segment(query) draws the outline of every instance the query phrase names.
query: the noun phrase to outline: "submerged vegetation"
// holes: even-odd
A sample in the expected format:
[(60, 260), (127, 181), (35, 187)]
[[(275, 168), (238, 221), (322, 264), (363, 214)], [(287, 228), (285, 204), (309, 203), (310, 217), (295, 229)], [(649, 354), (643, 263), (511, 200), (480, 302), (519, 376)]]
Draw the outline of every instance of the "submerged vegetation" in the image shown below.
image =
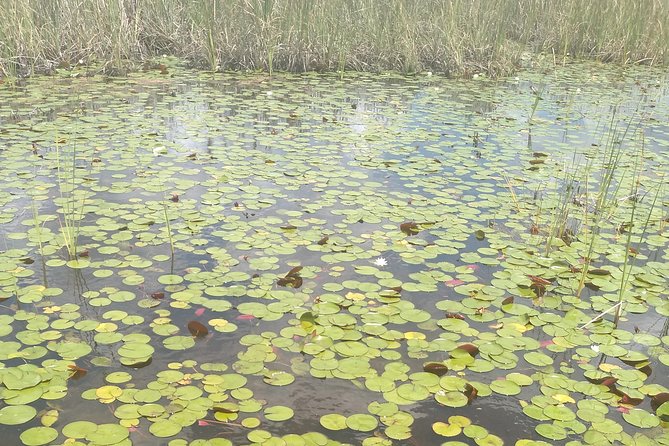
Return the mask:
[[(75, 78), (64, 72), (4, 84), (0, 93), (0, 220), (0, 433), (5, 444), (117, 446), (341, 445), (385, 446), (406, 444), (483, 445), (669, 445), (669, 207), (666, 172), (669, 164), (669, 98), (666, 72), (649, 67), (616, 68), (597, 63), (567, 65), (548, 72), (520, 72), (516, 78), (453, 81), (437, 75), (414, 76), (349, 74), (251, 75), (194, 72), (165, 57), (160, 68), (116, 78), (99, 75)], [(285, 54), (277, 46), (270, 59), (283, 65)], [(211, 48), (219, 48), (219, 35), (210, 34)], [(108, 47), (125, 58), (122, 45)], [(267, 21), (267, 34), (281, 22)], [(223, 62), (217, 49), (211, 63)]]
[(626, 64), (665, 64), (669, 59), (669, 4), (668, 0), (600, 1), (567, 0), (556, 2), (541, 0), (450, 1), (432, 0), (223, 0), (201, 1), (160, 0), (5, 0), (0, 3), (0, 69), (3, 75), (23, 75), (80, 65), (105, 68), (109, 72), (124, 72), (155, 56), (166, 54), (187, 59), (199, 67), (211, 70), (243, 69), (272, 71), (361, 71), (394, 70), (409, 72), (429, 70), (450, 75), (503, 74), (517, 69), (525, 53), (542, 53), (554, 63), (562, 63), (567, 56), (592, 58)]

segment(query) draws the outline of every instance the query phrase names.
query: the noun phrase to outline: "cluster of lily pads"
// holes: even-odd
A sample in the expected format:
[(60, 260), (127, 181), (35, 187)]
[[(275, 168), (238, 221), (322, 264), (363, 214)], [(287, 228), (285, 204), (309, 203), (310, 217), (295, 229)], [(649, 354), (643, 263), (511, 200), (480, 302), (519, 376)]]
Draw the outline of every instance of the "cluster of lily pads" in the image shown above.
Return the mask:
[(664, 74), (650, 69), (617, 70), (596, 65), (568, 66), (546, 73), (523, 73), (522, 79), (455, 81), (432, 76), (358, 75), (343, 80), (327, 75), (209, 75), (169, 65), (169, 69), (117, 78), (39, 78), (0, 87), (0, 99), (11, 107), (0, 112), (0, 408), (0, 432), (26, 445), (312, 445), (359, 444), (373, 446), (416, 443), (449, 445), (669, 444), (669, 337), (667, 197), (666, 184), (669, 102)]

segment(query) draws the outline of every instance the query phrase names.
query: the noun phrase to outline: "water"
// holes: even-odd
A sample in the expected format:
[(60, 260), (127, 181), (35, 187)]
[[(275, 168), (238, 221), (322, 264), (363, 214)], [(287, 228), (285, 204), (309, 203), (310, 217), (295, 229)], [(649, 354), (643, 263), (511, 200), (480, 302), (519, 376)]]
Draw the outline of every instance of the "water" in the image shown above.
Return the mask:
[[(221, 437), (235, 444), (325, 444), (323, 439), (352, 444), (438, 444), (449, 439), (434, 432), (433, 422), (471, 422), (454, 440), (512, 444), (519, 439), (541, 439), (555, 445), (578, 439), (627, 443), (635, 431), (659, 441), (666, 435), (649, 402), (667, 387), (665, 187), (668, 100), (666, 74), (649, 68), (618, 69), (596, 64), (579, 64), (497, 80), (450, 81), (435, 76), (351, 75), (342, 80), (330, 75), (243, 76), (199, 74), (173, 66), (168, 76), (150, 72), (123, 78), (36, 78), (3, 87), (0, 114), (0, 293), (4, 326), (0, 358), (6, 369), (41, 375), (38, 385), (2, 387), (3, 407), (56, 408), (60, 418), (42, 435), (57, 435), (50, 444), (63, 443), (68, 423), (83, 420), (132, 428), (117, 444), (180, 444)], [(35, 415), (1, 427), (13, 444), (30, 443), (41, 418)], [(168, 409), (158, 416), (113, 416), (155, 402), (135, 397), (135, 389), (157, 389), (155, 404)], [(425, 362), (443, 362), (479, 395), (421, 371)], [(611, 321), (584, 327), (587, 321), (617, 303), (624, 282), (625, 313), (616, 331)], [(614, 153), (620, 153), (603, 212), (595, 204)], [(627, 234), (619, 229), (635, 216), (631, 246), (639, 253), (625, 261)], [(318, 421), (326, 414), (341, 414), (348, 423), (333, 431)], [(434, 400), (437, 393), (469, 394), (469, 404)], [(556, 230), (563, 210), (573, 232), (564, 244)], [(595, 417), (576, 404), (592, 399), (609, 410)], [(187, 327), (192, 319), (206, 325), (209, 335), (193, 339)], [(288, 420), (273, 421), (272, 406), (287, 406), (295, 413)], [(586, 256), (600, 273), (587, 275), (584, 290), (578, 291)], [(473, 342), (483, 349), (474, 359), (455, 348)], [(357, 426), (355, 414), (370, 414), (377, 426)], [(531, 275), (549, 280), (543, 291), (532, 287)], [(118, 387), (121, 394), (105, 401), (105, 384)], [(611, 375), (619, 381), (615, 387), (594, 384)], [(518, 390), (496, 386), (511, 379), (522, 383)], [(531, 352), (542, 352), (551, 364), (533, 361)], [(152, 346), (146, 358), (136, 352), (140, 343)], [(182, 372), (179, 380), (163, 378), (169, 369)], [(415, 232), (402, 232), (402, 223), (415, 222)], [(560, 415), (536, 415), (526, 405)], [(127, 380), (116, 381), (116, 371), (129, 372)], [(640, 200), (629, 200), (637, 183)], [(87, 373), (72, 377), (75, 364)], [(369, 404), (387, 403), (382, 413)], [(594, 351), (609, 344), (608, 356)], [(73, 353), (61, 348), (88, 346)], [(484, 350), (492, 342), (502, 350)], [(65, 389), (55, 398), (54, 385)]]

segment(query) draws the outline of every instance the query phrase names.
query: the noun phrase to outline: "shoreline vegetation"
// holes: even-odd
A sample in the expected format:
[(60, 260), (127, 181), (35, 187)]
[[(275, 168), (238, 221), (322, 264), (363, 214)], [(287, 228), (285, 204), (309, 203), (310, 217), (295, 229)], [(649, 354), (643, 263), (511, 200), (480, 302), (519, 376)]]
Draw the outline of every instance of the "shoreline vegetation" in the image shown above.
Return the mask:
[(0, 5), (0, 77), (27, 76), (79, 65), (94, 66), (107, 73), (122, 74), (140, 67), (156, 56), (169, 55), (188, 60), (192, 66), (207, 70), (314, 71), (395, 71), (410, 73), (428, 70), (452, 76), (470, 76), (477, 73), (493, 76), (510, 74), (520, 66), (523, 58), (541, 54), (557, 63), (563, 63), (568, 57), (593, 59), (622, 64), (665, 65), (669, 60), (669, 0), (607, 1), (566, 0), (558, 2), (543, 0), (252, 0), (4, 0)]

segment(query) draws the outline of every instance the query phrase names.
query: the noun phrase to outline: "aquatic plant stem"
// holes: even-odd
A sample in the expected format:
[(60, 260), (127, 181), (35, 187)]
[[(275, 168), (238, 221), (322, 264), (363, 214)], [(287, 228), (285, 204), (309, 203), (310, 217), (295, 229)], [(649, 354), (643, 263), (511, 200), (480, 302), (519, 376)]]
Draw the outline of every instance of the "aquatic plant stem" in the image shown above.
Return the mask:
[(513, 202), (517, 212), (520, 212), (521, 210), (519, 202), (512, 185), (511, 182), (510, 178), (505, 174), (503, 174), (503, 177), (506, 183), (506, 185), (509, 190), (511, 195), (512, 201)]
[[(76, 143), (73, 148), (70, 176), (70, 185), (66, 183), (67, 179), (63, 179), (64, 175), (61, 163), (61, 145), (56, 141), (57, 182), (58, 181), (60, 197), (62, 202), (63, 219), (59, 221), (64, 243), (70, 259), (76, 258), (80, 223), (83, 217), (83, 210), (85, 203), (85, 195), (83, 196), (81, 204), (78, 210), (75, 205), (75, 198), (74, 193), (76, 185)], [(65, 187), (70, 188), (69, 195), (64, 194)]]
[(540, 90), (531, 89), (535, 97), (528, 120), (528, 125), (532, 125), (532, 121), (539, 104), (539, 103), (542, 99), (542, 95), (544, 91), (545, 87), (545, 85), (544, 84)]
[(37, 237), (39, 253), (42, 258), (44, 257), (42, 239), (41, 233), (42, 227), (39, 223), (39, 217), (37, 207), (35, 202), (33, 198), (32, 202), (33, 224)]
[(622, 302), (618, 302), (606, 310), (600, 313), (595, 317), (590, 320), (579, 328), (580, 329), (584, 329), (588, 327), (591, 324), (599, 320), (605, 315), (609, 313), (622, 305)]
[[(623, 154), (623, 142), (632, 125), (633, 119), (629, 119), (622, 134), (618, 134), (615, 122), (618, 108), (614, 108), (610, 122), (610, 128), (602, 160), (603, 175), (600, 184), (594, 211), (595, 217), (592, 221), (592, 228), (589, 232), (590, 238), (587, 238), (587, 211), (586, 218), (585, 238), (588, 242), (588, 251), (583, 257), (583, 265), (578, 286), (575, 294), (578, 298), (585, 287), (585, 283), (595, 250), (595, 246), (600, 234), (602, 222), (606, 220), (613, 214), (613, 210), (617, 204), (616, 198), (627, 171), (623, 168), (620, 177), (614, 182)], [(590, 177), (589, 173), (591, 165), (589, 164), (586, 170), (586, 178)], [(616, 186), (611, 191), (612, 183)], [(610, 214), (605, 217), (605, 213)], [(586, 201), (585, 206), (589, 205)]]
[[(632, 260), (629, 269), (627, 267), (632, 251), (631, 249), (632, 235), (634, 231), (633, 224), (636, 211), (639, 199), (638, 192), (638, 188), (640, 180), (640, 167), (636, 172), (636, 177), (633, 186), (633, 204), (630, 219), (630, 227), (627, 234), (625, 258), (623, 266), (623, 273), (621, 277), (621, 284), (619, 293), (618, 302), (622, 304), (624, 297), (624, 293), (630, 278), (633, 266), (636, 260), (636, 255)], [(638, 241), (639, 246), (643, 241), (654, 210), (660, 195), (661, 186), (663, 183), (664, 175), (662, 175), (654, 199), (648, 212), (648, 214)], [(617, 327), (621, 317), (621, 304), (616, 312), (614, 320), (614, 326)], [(643, 160), (643, 138), (642, 141), (642, 149), (639, 157)]]
[(174, 253), (175, 253), (173, 240), (171, 228), (167, 211), (167, 207), (165, 203), (163, 203), (164, 216), (170, 248), (172, 258), (174, 257)]

